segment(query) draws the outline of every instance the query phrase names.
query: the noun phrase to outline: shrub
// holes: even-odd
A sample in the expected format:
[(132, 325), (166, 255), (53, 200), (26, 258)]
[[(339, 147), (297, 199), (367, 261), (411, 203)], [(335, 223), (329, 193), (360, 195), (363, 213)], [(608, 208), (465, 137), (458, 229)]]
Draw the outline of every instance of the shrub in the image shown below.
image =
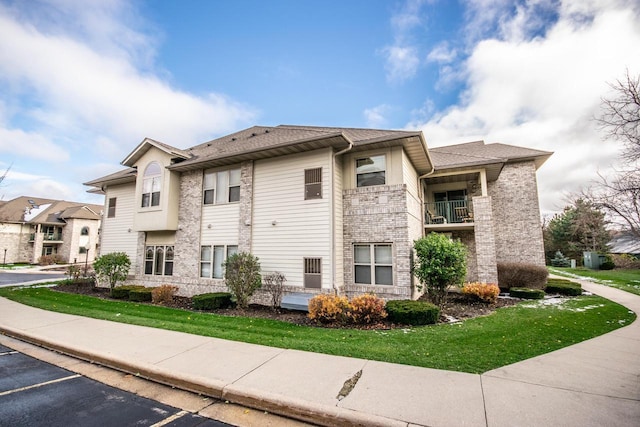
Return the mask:
[(146, 288), (140, 285), (124, 285), (116, 287), (111, 290), (111, 297), (117, 299), (129, 299), (129, 294), (131, 290), (137, 290)]
[(285, 275), (277, 271), (272, 273), (266, 274), (262, 279), (263, 283), (263, 287), (271, 296), (272, 308), (276, 308), (280, 306), (284, 292), (284, 283), (286, 279)]
[(611, 256), (612, 255), (606, 255), (604, 256), (604, 260), (600, 265), (599, 269), (602, 270), (613, 270), (616, 266)]
[(127, 254), (123, 252), (115, 252), (111, 253), (108, 253), (97, 258), (94, 262), (93, 266), (96, 273), (97, 277), (108, 281), (112, 292), (117, 283), (126, 280), (131, 263)]
[(385, 301), (373, 294), (364, 294), (355, 297), (349, 302), (348, 311), (348, 317), (350, 321), (356, 324), (370, 324), (379, 322), (387, 317), (387, 313), (385, 310)]
[(56, 254), (52, 254), (54, 255), (43, 255), (38, 258), (38, 264), (42, 266), (46, 266), (55, 264), (59, 263), (62, 259)]
[(555, 267), (570, 267), (571, 263), (569, 259), (564, 256), (561, 251), (557, 251), (553, 259), (551, 259), (551, 265)]
[(177, 286), (167, 285), (163, 285), (156, 287), (152, 290), (152, 302), (155, 304), (165, 304), (173, 302), (174, 295), (176, 294), (179, 288)]
[(420, 281), (419, 290), (426, 288), (430, 300), (440, 307), (445, 304), (448, 286), (461, 285), (466, 273), (466, 248), (461, 242), (452, 240), (443, 234), (431, 233), (429, 235), (413, 242), (418, 260), (418, 264), (413, 271)]
[(386, 303), (386, 310), (388, 314), (388, 319), (396, 323), (411, 325), (419, 325), (434, 324), (439, 320), (440, 308), (429, 302), (409, 300), (393, 300)]
[(216, 293), (209, 293), (192, 296), (192, 300), (193, 308), (197, 310), (213, 310), (221, 308), (227, 308), (232, 306), (232, 294), (224, 292), (220, 292)]
[(611, 254), (612, 259), (616, 267), (622, 269), (640, 269), (640, 260), (634, 256), (629, 254)]
[(510, 296), (517, 298), (528, 299), (540, 299), (544, 298), (545, 293), (542, 289), (519, 288), (514, 287), (510, 289)]
[(573, 296), (577, 296), (582, 294), (582, 289), (580, 284), (578, 283), (563, 279), (549, 279), (545, 288), (545, 293), (557, 293), (563, 295)]
[(232, 294), (239, 308), (244, 309), (248, 307), (249, 301), (254, 292), (261, 287), (260, 265), (258, 261), (258, 258), (247, 252), (241, 252), (231, 255), (224, 263), (225, 273), (225, 281), (228, 288)]
[(308, 317), (313, 320), (323, 323), (336, 323), (345, 324), (348, 320), (348, 315), (349, 303), (347, 297), (342, 297), (335, 295), (321, 294), (315, 296), (309, 300), (308, 306), (309, 312)]
[(506, 262), (497, 264), (498, 276), (498, 284), (501, 289), (508, 290), (513, 287), (518, 287), (534, 289), (542, 289), (546, 284), (548, 275), (548, 271), (546, 267), (525, 263)]
[(463, 294), (472, 296), (481, 301), (487, 303), (495, 303), (500, 292), (500, 289), (497, 284), (489, 283), (472, 282), (474, 283), (468, 283), (463, 286), (462, 291)]
[(150, 288), (142, 287), (138, 289), (131, 289), (129, 292), (129, 300), (136, 302), (152, 302), (152, 289)]

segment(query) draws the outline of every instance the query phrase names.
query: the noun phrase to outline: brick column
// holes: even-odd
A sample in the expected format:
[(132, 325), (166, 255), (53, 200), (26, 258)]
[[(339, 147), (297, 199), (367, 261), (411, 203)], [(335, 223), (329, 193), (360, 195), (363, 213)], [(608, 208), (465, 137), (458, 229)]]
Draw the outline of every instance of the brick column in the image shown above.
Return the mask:
[(474, 223), (475, 229), (475, 245), (477, 264), (477, 279), (479, 282), (492, 283), (497, 283), (498, 279), (497, 274), (497, 265), (496, 248), (493, 219), (491, 196), (481, 197), (475, 196), (473, 200)]
[(185, 278), (199, 278), (200, 252), (201, 218), (202, 214), (202, 185), (203, 177), (202, 170), (182, 172), (180, 179), (180, 192), (178, 218), (178, 229), (175, 236), (174, 276)]
[(238, 251), (250, 252), (252, 247), (252, 213), (253, 191), (253, 161), (249, 161), (241, 163), (240, 205), (239, 220)]

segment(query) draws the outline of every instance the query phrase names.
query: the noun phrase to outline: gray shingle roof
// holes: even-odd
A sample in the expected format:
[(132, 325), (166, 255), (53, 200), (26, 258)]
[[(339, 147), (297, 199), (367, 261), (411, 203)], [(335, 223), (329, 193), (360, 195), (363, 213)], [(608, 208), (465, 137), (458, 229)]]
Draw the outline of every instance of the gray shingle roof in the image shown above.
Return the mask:
[[(63, 219), (74, 219), (78, 218), (89, 219), (100, 219), (100, 213), (103, 209), (102, 205), (87, 204), (57, 200), (32, 197), (22, 196), (6, 202), (0, 206), (0, 221), (4, 221), (14, 223), (24, 222), (46, 224), (64, 223)], [(28, 211), (32, 211), (35, 216), (28, 221), (24, 215)], [(43, 210), (37, 214), (38, 209)]]
[(483, 140), (469, 143), (440, 147), (432, 148), (429, 150), (436, 170), (499, 163), (503, 163), (526, 160), (534, 160), (536, 163), (536, 167), (540, 167), (548, 158), (552, 153), (550, 152), (497, 143), (485, 144)]

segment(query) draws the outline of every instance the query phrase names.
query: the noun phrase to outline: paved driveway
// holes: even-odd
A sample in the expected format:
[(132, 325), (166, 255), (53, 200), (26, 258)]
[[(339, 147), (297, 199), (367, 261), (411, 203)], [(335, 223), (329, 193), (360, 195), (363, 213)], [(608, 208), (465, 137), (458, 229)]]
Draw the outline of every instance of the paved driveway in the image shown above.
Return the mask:
[(46, 280), (57, 280), (62, 279), (66, 277), (66, 275), (62, 273), (20, 273), (14, 272), (0, 271), (0, 287), (11, 286), (22, 283), (30, 283), (35, 281)]

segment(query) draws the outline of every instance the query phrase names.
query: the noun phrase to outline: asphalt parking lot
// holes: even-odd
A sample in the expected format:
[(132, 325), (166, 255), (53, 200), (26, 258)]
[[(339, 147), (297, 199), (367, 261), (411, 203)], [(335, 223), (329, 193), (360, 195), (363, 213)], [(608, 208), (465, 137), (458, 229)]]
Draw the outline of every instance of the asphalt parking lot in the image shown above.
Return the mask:
[(207, 418), (143, 397), (98, 382), (81, 375), (36, 359), (0, 344), (0, 426), (14, 427), (27, 426), (121, 426), (226, 427), (230, 425)]

